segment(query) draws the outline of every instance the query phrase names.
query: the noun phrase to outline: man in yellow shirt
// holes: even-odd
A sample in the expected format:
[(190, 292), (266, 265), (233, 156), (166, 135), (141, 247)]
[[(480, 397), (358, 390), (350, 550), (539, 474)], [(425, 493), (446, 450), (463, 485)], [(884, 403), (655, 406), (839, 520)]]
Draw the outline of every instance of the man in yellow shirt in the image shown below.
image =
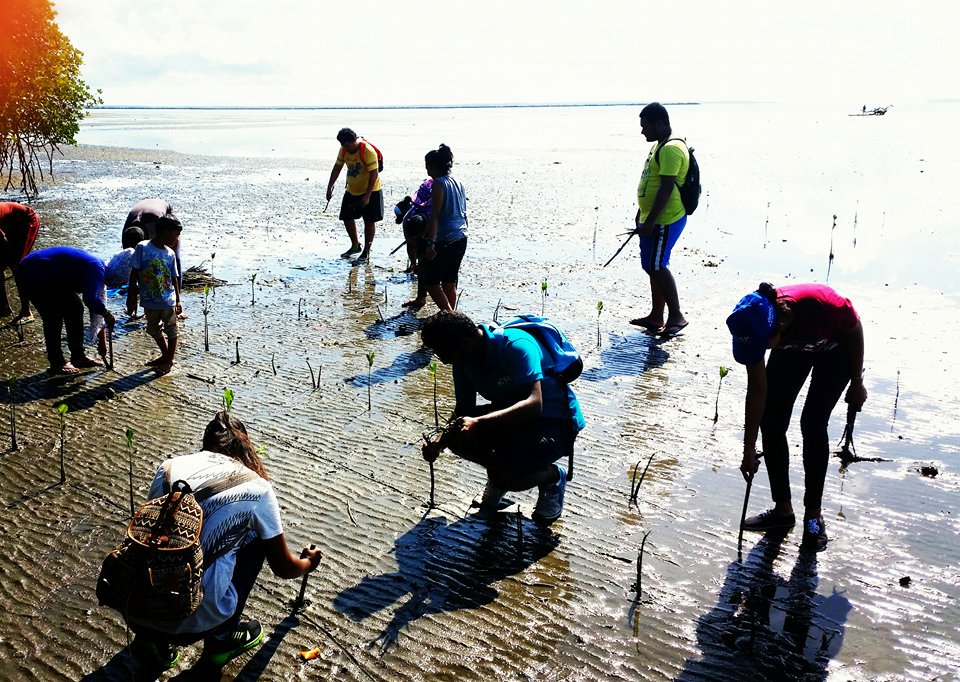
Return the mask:
[[(648, 142), (655, 142), (648, 155), (638, 187), (638, 209), (635, 220), (636, 232), (640, 237), (642, 267), (649, 276), (652, 302), (651, 312), (644, 317), (631, 320), (632, 324), (669, 336), (679, 333), (688, 323), (680, 309), (679, 298), (674, 278), (668, 267), (670, 254), (686, 223), (686, 214), (678, 189), (686, 179), (690, 163), (689, 151), (681, 140), (671, 139), (672, 132), (666, 107), (655, 102), (644, 107), (640, 114), (641, 131)], [(668, 315), (664, 321), (665, 308)]]
[[(365, 262), (369, 256), (369, 252), (375, 236), (377, 222), (383, 219), (384, 207), (379, 176), (379, 161), (376, 149), (361, 138), (350, 128), (342, 128), (336, 136), (341, 147), (329, 179), (326, 195), (328, 201), (332, 198), (334, 186), (343, 167), (347, 166), (347, 178), (346, 187), (339, 215), (351, 240), (351, 247), (340, 256), (346, 259), (358, 253), (357, 262)], [(356, 220), (361, 218), (364, 223), (365, 242), (362, 251), (359, 243)]]

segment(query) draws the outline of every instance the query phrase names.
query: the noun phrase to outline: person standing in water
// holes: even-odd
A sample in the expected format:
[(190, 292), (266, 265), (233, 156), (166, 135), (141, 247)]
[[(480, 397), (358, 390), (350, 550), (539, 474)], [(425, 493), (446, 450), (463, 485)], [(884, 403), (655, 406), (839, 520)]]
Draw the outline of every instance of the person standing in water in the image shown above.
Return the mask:
[[(379, 175), (379, 157), (374, 147), (361, 138), (351, 128), (342, 128), (335, 137), (341, 146), (329, 178), (326, 196), (328, 201), (332, 198), (334, 186), (343, 167), (347, 166), (347, 181), (339, 215), (351, 241), (351, 247), (340, 256), (345, 259), (357, 255), (356, 262), (361, 263), (367, 261), (376, 232), (376, 223), (384, 218), (384, 206)], [(361, 251), (356, 223), (357, 219), (362, 219), (364, 224), (364, 244)]]
[(451, 148), (442, 143), (438, 149), (428, 152), (425, 157), (426, 172), (433, 180), (431, 191), (431, 210), (424, 238), (426, 242), (426, 251), (420, 266), (419, 276), (431, 297), (441, 311), (450, 311), (456, 308), (459, 270), (467, 245), (467, 218), (465, 193), (462, 184), (450, 175), (454, 159)]
[[(671, 139), (672, 131), (667, 110), (661, 103), (654, 102), (644, 107), (640, 114), (641, 131), (647, 141), (655, 143), (648, 154), (637, 190), (638, 208), (635, 220), (636, 232), (640, 238), (642, 267), (649, 277), (652, 305), (650, 313), (644, 317), (631, 320), (632, 324), (666, 335), (677, 334), (689, 324), (681, 311), (676, 282), (669, 268), (670, 255), (686, 224), (686, 213), (678, 189), (686, 179), (690, 164), (689, 152), (682, 140)], [(664, 321), (665, 308), (668, 315)]]

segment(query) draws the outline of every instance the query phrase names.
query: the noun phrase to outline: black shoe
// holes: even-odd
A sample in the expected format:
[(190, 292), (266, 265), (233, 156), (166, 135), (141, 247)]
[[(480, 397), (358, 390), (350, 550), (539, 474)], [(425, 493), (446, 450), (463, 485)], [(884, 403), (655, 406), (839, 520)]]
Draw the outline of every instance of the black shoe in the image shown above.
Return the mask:
[(776, 514), (773, 509), (768, 509), (755, 516), (749, 517), (744, 520), (742, 527), (745, 530), (761, 532), (780, 529), (786, 529), (795, 525), (795, 514), (784, 515)]
[(151, 669), (170, 670), (180, 661), (180, 649), (167, 642), (156, 642), (138, 634), (128, 648), (134, 658)]
[(825, 523), (822, 517), (808, 518), (804, 522), (803, 534), (800, 546), (802, 550), (817, 551), (822, 551), (826, 546), (828, 542), (828, 537), (825, 528)]
[(256, 647), (262, 642), (264, 632), (261, 624), (256, 619), (240, 623), (235, 630), (206, 639), (200, 661), (201, 663), (210, 664), (222, 667), (231, 660)]

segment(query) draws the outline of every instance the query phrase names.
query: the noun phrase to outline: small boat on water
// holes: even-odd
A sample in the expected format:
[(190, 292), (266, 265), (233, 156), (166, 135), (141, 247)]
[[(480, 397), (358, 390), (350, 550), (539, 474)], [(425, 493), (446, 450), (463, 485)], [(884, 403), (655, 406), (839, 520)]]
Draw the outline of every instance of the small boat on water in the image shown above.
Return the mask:
[(868, 108), (864, 105), (861, 112), (849, 114), (849, 116), (882, 116), (886, 114), (889, 108), (890, 108), (894, 105), (890, 105), (883, 107), (876, 107), (871, 110), (866, 109)]

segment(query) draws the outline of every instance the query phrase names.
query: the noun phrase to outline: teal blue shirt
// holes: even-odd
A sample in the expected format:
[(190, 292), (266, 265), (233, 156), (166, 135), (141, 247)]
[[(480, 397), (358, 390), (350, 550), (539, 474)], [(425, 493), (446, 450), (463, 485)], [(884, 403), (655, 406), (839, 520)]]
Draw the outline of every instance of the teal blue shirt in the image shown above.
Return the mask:
[(542, 350), (535, 338), (523, 330), (507, 328), (494, 333), (485, 325), (481, 325), (485, 341), (484, 360), (480, 363), (456, 363), (453, 368), (454, 387), (458, 406), (475, 406), (477, 394), (490, 401), (494, 410), (506, 408), (529, 395), (529, 386), (540, 380), (543, 402), (542, 418), (570, 419), (578, 432), (585, 427), (585, 420), (575, 394), (569, 386), (552, 377), (544, 375), (542, 369)]

